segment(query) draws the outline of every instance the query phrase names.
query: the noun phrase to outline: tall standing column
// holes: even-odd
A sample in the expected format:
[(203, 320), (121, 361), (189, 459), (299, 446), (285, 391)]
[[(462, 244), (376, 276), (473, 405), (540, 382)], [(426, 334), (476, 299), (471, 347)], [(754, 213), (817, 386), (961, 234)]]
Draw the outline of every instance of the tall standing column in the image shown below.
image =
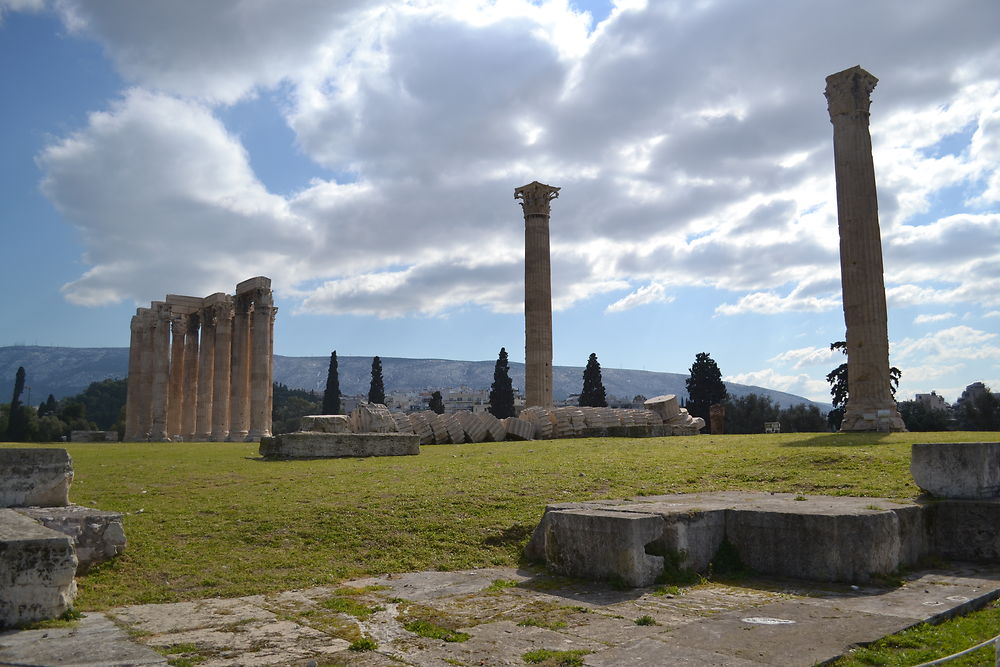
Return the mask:
[(234, 311), (232, 337), (230, 404), (230, 427), (228, 441), (245, 441), (249, 431), (249, 398), (248, 394), (249, 376), (248, 362), (249, 334), (249, 314), (250, 302), (248, 298), (237, 294), (234, 300)]
[(521, 200), (525, 223), (525, 295), (524, 304), (525, 326), (525, 406), (552, 407), (552, 323), (549, 227), (550, 201), (558, 196), (560, 188), (547, 185), (535, 181), (527, 185), (515, 189), (514, 197)]
[(168, 437), (172, 440), (181, 435), (181, 418), (184, 389), (185, 339), (187, 327), (187, 316), (183, 314), (172, 313), (169, 379), (169, 398), (167, 414), (167, 429)]
[(849, 396), (841, 431), (901, 431), (906, 430), (890, 390), (886, 304), (876, 188), (869, 123), (871, 96), (878, 79), (857, 66), (826, 77), (826, 94), (831, 122), (834, 128), (834, 149), (844, 315), (847, 330), (848, 376)]
[(168, 441), (167, 417), (170, 399), (169, 393), (170, 345), (171, 314), (168, 306), (161, 302), (153, 302), (154, 319), (152, 331), (153, 335), (153, 351), (150, 441)]
[(193, 441), (195, 434), (195, 424), (199, 384), (199, 339), (200, 319), (196, 313), (188, 316), (185, 343), (185, 356), (184, 379), (180, 433), (185, 441)]
[(211, 440), (218, 442), (224, 441), (228, 438), (230, 426), (231, 348), (233, 317), (232, 297), (219, 293), (208, 298), (214, 302), (212, 308), (215, 321), (215, 366), (213, 376), (213, 403)]
[(124, 439), (127, 442), (134, 442), (140, 440), (138, 426), (140, 418), (139, 395), (141, 384), (141, 369), (144, 338), (143, 328), (145, 323), (141, 320), (140, 309), (132, 318), (130, 324), (130, 343), (127, 382), (126, 409), (126, 419)]
[(138, 407), (138, 417), (136, 439), (142, 441), (149, 439), (152, 423), (152, 402), (154, 357), (154, 338), (155, 316), (151, 309), (141, 307), (142, 329), (142, 347), (139, 382), (137, 399)]
[(216, 321), (211, 308), (205, 308), (199, 313), (201, 337), (199, 355), (198, 395), (195, 422), (195, 434), (193, 439), (197, 441), (206, 441), (210, 439), (212, 431), (213, 406), (215, 343)]
[(271, 346), (272, 296), (269, 289), (257, 289), (254, 296), (253, 319), (251, 334), (251, 346), (250, 363), (251, 367), (250, 390), (250, 425), (248, 437), (249, 442), (259, 440), (263, 437), (270, 437), (270, 415), (268, 411), (271, 392), (270, 378), (271, 374)]

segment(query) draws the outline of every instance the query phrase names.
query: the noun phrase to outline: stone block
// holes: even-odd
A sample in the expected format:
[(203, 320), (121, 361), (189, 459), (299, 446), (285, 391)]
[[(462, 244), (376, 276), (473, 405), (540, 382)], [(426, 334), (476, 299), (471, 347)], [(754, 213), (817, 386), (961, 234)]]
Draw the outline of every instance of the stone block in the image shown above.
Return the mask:
[(935, 501), (926, 504), (927, 526), (932, 553), (946, 560), (981, 562), (1000, 562), (1000, 499), (955, 499)]
[(432, 411), (423, 411), (422, 413), (425, 417), (433, 433), (435, 444), (451, 444), (450, 435), (445, 420), (444, 415), (440, 415)]
[(570, 576), (619, 581), (626, 585), (636, 587), (652, 585), (663, 570), (664, 558), (646, 553), (645, 546), (661, 537), (664, 524), (662, 517), (652, 514), (618, 512), (599, 509), (570, 509), (550, 512), (544, 543), (545, 561), (554, 572)]
[(300, 418), (300, 431), (304, 431), (328, 433), (345, 433), (351, 431), (348, 417), (345, 415), (307, 415)]
[(917, 487), (938, 498), (973, 499), (1000, 497), (1000, 442), (979, 443), (918, 443), (911, 446), (911, 472)]
[(70, 433), (70, 442), (118, 442), (118, 435), (117, 431), (101, 431), (77, 430)]
[(419, 436), (421, 445), (435, 444), (435, 440), (434, 433), (426, 417), (423, 413), (410, 413), (407, 417), (409, 421), (412, 431)]
[(483, 442), (487, 439), (488, 433), (485, 423), (478, 415), (474, 415), (470, 412), (463, 411), (455, 414), (463, 428), (466, 441), (473, 443)]
[(647, 399), (644, 403), (645, 408), (657, 414), (663, 421), (667, 421), (679, 415), (680, 413), (680, 407), (676, 395), (669, 394), (654, 397)]
[(0, 507), (31, 506), (63, 506), (68, 504), (68, 491), (73, 478), (72, 462), (66, 450), (55, 448), (0, 448)]
[(262, 438), (259, 450), (261, 456), (268, 459), (294, 459), (413, 455), (419, 454), (420, 436), (413, 434), (387, 433), (323, 433), (297, 432)]
[(509, 417), (502, 420), (506, 435), (508, 439), (517, 440), (530, 440), (534, 439), (535, 427), (533, 423), (526, 420), (515, 417)]
[(0, 628), (58, 617), (70, 607), (77, 591), (74, 577), (77, 567), (77, 561), (72, 542), (70, 538), (12, 510), (0, 508)]
[(348, 419), (352, 433), (392, 433), (397, 432), (397, 426), (387, 407), (381, 404), (360, 404), (351, 413)]
[(407, 415), (400, 412), (391, 412), (390, 414), (396, 425), (398, 433), (415, 433), (413, 428)]
[(462, 424), (458, 417), (454, 414), (446, 414), (441, 415), (443, 423), (447, 431), (450, 442), (456, 444), (461, 444), (466, 442), (465, 437), (465, 432)]
[(478, 417), (483, 424), (487, 431), (486, 439), (495, 442), (501, 442), (506, 440), (507, 432), (502, 422), (489, 412), (478, 415)]
[(123, 517), (121, 513), (101, 510), (74, 505), (63, 507), (39, 507), (17, 508), (18, 513), (40, 523), (44, 526), (69, 536), (73, 541), (78, 562), (77, 575), (84, 575), (92, 566), (119, 556), (124, 552), (127, 543), (123, 525)]
[(257, 276), (245, 280), (237, 284), (236, 289), (236, 294), (238, 295), (253, 291), (258, 289), (269, 290), (271, 289), (271, 281), (269, 278), (262, 276)]

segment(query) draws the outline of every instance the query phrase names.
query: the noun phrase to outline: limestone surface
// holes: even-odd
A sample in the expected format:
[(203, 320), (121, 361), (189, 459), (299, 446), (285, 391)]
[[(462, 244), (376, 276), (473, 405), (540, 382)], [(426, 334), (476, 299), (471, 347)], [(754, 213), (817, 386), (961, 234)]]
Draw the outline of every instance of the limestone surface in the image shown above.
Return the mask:
[(419, 454), (419, 436), (412, 434), (388, 433), (326, 433), (296, 432), (262, 438), (259, 450), (260, 456), (270, 459), (320, 458), (413, 455)]
[(1, 448), (0, 453), (0, 507), (31, 506), (63, 506), (68, 504), (68, 491), (73, 478), (72, 462), (66, 449), (50, 448), (46, 449), (30, 448)]
[(1000, 497), (1000, 441), (979, 443), (917, 443), (911, 447), (911, 473), (917, 486), (924, 491), (938, 498), (967, 499), (993, 498)]
[(344, 415), (309, 415), (301, 417), (300, 423), (300, 431), (307, 431), (329, 433), (341, 433), (350, 432), (350, 425), (348, 417)]
[(125, 550), (127, 543), (123, 525), (123, 517), (121, 513), (110, 511), (105, 511), (74, 505), (63, 507), (39, 507), (17, 508), (15, 511), (38, 522), (44, 526), (69, 536), (73, 541), (78, 561), (77, 574), (84, 575), (92, 566), (121, 555)]

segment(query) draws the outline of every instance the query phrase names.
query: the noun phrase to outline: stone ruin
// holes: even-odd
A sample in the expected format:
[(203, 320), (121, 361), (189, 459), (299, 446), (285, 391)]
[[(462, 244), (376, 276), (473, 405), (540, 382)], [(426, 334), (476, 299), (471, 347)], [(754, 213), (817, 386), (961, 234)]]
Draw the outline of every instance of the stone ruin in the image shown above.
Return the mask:
[(73, 477), (72, 461), (65, 449), (36, 449), (0, 448), (0, 628), (58, 617), (70, 607), (76, 593), (75, 576), (85, 574), (91, 566), (118, 556), (125, 550), (126, 542), (121, 513), (86, 508), (69, 502), (68, 493)]
[(272, 368), (274, 319), (277, 311), (273, 304), (270, 278), (259, 276), (238, 283), (234, 295), (216, 293), (203, 298), (168, 294), (164, 301), (154, 301), (149, 308), (139, 308), (132, 319), (126, 415), (125, 441), (255, 441), (270, 434), (272, 407)]
[(655, 437), (677, 435), (697, 435), (704, 426), (704, 419), (690, 416), (685, 408), (680, 408), (675, 395), (665, 395), (646, 400), (646, 409), (619, 409), (587, 407), (527, 408), (517, 417), (498, 419), (489, 413), (456, 412), (443, 414), (427, 411), (406, 414), (390, 412), (386, 406), (379, 404), (362, 404), (349, 415), (315, 415), (303, 417), (298, 432), (263, 439), (259, 453), (266, 458), (318, 458), (322, 457), (402, 455), (419, 453), (418, 445), (454, 444), (582, 437)]

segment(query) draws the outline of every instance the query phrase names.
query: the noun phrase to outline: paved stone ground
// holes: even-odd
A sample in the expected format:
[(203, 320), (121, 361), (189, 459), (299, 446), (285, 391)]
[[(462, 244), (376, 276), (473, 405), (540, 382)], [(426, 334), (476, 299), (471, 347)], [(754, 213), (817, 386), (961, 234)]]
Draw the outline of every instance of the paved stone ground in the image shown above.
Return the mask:
[[(708, 584), (682, 588), (673, 595), (654, 588), (625, 590), (512, 569), (409, 573), (347, 582), (341, 586), (223, 600), (132, 606), (87, 615), (75, 628), (0, 632), (0, 665), (99, 667), (177, 663), (203, 667), (283, 665), (350, 666), (526, 665), (523, 655), (532, 650), (583, 651), (584, 664), (596, 667), (643, 665), (723, 666), (814, 665), (849, 651), (852, 645), (868, 642), (923, 621), (964, 613), (1000, 596), (1000, 569), (958, 565), (950, 569), (912, 574), (901, 587), (891, 589), (760, 579), (742, 581), (739, 586)], [(421, 637), (403, 627), (416, 619), (469, 635), (463, 642)], [(348, 650), (351, 640), (372, 637), (378, 648), (363, 652)]]

